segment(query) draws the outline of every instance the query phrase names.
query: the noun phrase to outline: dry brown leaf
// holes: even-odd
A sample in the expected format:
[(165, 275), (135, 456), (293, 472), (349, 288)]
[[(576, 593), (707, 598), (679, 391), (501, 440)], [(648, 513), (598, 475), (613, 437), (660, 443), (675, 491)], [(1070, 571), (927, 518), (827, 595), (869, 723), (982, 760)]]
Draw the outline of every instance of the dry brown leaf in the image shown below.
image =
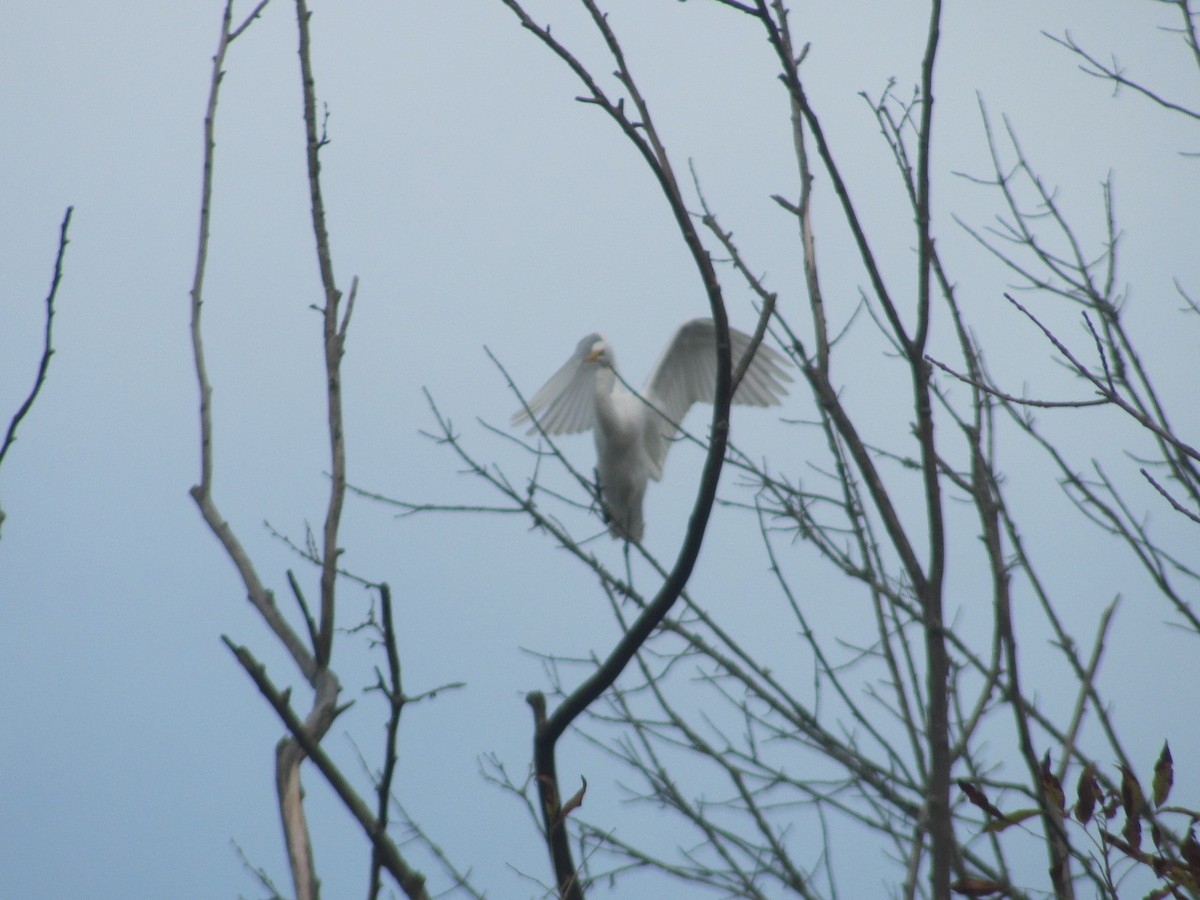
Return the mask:
[(582, 806), (584, 796), (587, 789), (587, 784), (586, 779), (581, 776), (582, 786), (572, 797), (567, 800), (560, 810), (555, 822), (555, 826), (561, 824), (572, 811)]
[(1079, 777), (1076, 788), (1077, 798), (1074, 809), (1075, 818), (1083, 825), (1087, 825), (1091, 818), (1097, 801), (1102, 795), (1100, 791), (1096, 776), (1096, 766), (1094, 762), (1089, 762)]
[(1065, 794), (1060, 781), (1053, 773), (1051, 769), (1051, 762), (1048, 750), (1042, 762), (1042, 770), (1040, 774), (1040, 781), (1048, 804), (1051, 808), (1065, 813)]
[(971, 803), (984, 811), (990, 816), (996, 818), (1003, 818), (1003, 813), (991, 803), (983, 791), (968, 781), (958, 779), (957, 784)]
[(965, 877), (957, 880), (951, 884), (951, 890), (956, 894), (969, 897), (980, 897), (1003, 896), (1007, 893), (1005, 886), (998, 882), (977, 878)]

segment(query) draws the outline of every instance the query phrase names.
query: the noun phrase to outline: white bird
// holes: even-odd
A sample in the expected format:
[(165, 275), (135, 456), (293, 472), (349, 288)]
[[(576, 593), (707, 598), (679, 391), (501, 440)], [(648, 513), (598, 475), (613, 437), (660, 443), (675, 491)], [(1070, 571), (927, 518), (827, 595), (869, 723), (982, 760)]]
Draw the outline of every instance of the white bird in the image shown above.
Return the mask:
[[(594, 428), (600, 493), (612, 536), (640, 542), (644, 533), (643, 501), (648, 479), (661, 480), (666, 455), (688, 410), (696, 402), (714, 402), (716, 379), (716, 327), (710, 318), (687, 321), (673, 336), (639, 396), (630, 391), (617, 375), (614, 355), (610, 345), (599, 332), (581, 339), (570, 358), (511, 420), (515, 426), (533, 417), (547, 435), (573, 434)], [(783, 368), (787, 363), (782, 355), (761, 344), (733, 398), (734, 403), (764, 407), (778, 404), (787, 391), (785, 383), (792, 380)], [(731, 328), (732, 365), (736, 366), (752, 340), (749, 335)]]

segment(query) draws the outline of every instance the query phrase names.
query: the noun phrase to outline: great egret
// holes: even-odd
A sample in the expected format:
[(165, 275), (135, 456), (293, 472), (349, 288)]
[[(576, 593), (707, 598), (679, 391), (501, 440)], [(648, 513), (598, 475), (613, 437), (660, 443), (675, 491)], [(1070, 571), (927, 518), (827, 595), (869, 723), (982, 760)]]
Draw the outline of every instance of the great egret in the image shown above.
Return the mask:
[[(639, 396), (630, 391), (617, 375), (613, 349), (600, 333), (589, 334), (579, 342), (570, 358), (511, 420), (515, 426), (533, 417), (547, 435), (573, 434), (594, 428), (600, 493), (613, 536), (640, 542), (644, 532), (643, 501), (648, 479), (660, 480), (667, 454), (683, 418), (695, 402), (713, 402), (716, 382), (716, 327), (710, 318), (687, 321), (673, 336)], [(764, 407), (778, 404), (787, 391), (785, 383), (792, 380), (784, 370), (785, 358), (770, 348), (761, 344), (733, 398), (734, 403)], [(735, 367), (751, 342), (751, 336), (731, 328), (732, 359)]]

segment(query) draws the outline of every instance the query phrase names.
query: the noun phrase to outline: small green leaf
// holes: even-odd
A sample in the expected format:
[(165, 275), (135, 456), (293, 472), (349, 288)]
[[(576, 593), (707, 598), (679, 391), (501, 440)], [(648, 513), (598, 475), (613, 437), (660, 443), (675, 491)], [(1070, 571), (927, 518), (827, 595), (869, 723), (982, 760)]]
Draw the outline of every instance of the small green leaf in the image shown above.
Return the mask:
[(1040, 810), (1031, 808), (1029, 809), (1021, 809), (1005, 815), (1003, 818), (992, 821), (983, 829), (984, 833), (998, 833), (1004, 831), (1009, 827), (1020, 823), (1028, 819), (1039, 815)]
[(1152, 785), (1153, 801), (1156, 807), (1161, 807), (1169, 795), (1173, 782), (1173, 762), (1168, 743), (1164, 740), (1164, 745), (1154, 768), (1154, 776)]

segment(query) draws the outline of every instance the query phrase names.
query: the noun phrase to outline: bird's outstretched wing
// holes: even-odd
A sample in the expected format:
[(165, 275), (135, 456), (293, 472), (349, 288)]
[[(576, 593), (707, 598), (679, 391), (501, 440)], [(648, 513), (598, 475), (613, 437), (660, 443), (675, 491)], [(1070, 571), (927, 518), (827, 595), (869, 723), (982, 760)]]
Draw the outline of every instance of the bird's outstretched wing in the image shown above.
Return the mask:
[[(653, 479), (661, 478), (663, 464), (680, 422), (694, 403), (714, 401), (716, 381), (716, 326), (710, 318), (690, 320), (678, 329), (646, 383), (642, 396), (661, 414), (647, 416), (645, 442)], [(784, 369), (786, 361), (779, 353), (764, 345), (760, 345), (733, 399), (734, 403), (757, 406), (775, 406), (787, 392), (786, 384), (792, 380)], [(730, 328), (733, 366), (737, 365), (752, 340), (751, 336)]]
[[(547, 435), (554, 435), (579, 433), (593, 427), (595, 415), (594, 386), (597, 364), (584, 361), (593, 346), (602, 339), (601, 335), (594, 333), (582, 339), (569, 359), (528, 402), (528, 411), (521, 409), (512, 416), (511, 424), (518, 425), (530, 419), (531, 413)], [(531, 434), (537, 432), (537, 426), (531, 426), (526, 433)]]

